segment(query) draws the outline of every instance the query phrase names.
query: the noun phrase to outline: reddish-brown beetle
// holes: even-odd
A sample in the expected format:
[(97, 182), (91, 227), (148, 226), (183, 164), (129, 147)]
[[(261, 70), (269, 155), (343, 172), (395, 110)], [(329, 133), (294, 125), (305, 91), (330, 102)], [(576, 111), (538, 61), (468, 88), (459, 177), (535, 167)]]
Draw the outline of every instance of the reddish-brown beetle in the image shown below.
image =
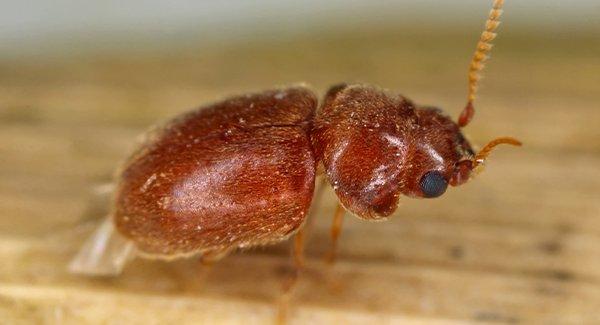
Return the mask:
[[(491, 142), (476, 155), (460, 130), (471, 121), (478, 77), (498, 25), (503, 1), (496, 0), (470, 66), (468, 103), (456, 123), (436, 108), (418, 106), (406, 98), (386, 90), (366, 85), (336, 85), (328, 91), (319, 110), (317, 96), (305, 86), (296, 86), (236, 97), (184, 114), (148, 134), (145, 141), (126, 163), (118, 181), (112, 216), (73, 262), (72, 269), (88, 273), (119, 272), (133, 246), (141, 256), (167, 259), (196, 255), (213, 261), (236, 249), (279, 242), (298, 232), (303, 226), (312, 199), (318, 164), (322, 164), (327, 178), (343, 207), (336, 214), (333, 231), (334, 243), (339, 231), (344, 209), (364, 220), (385, 219), (395, 211), (401, 195), (413, 197), (436, 197), (442, 195), (448, 185), (457, 186), (467, 181), (475, 168), (481, 165), (493, 147), (502, 143), (520, 145), (513, 138), (500, 138)], [(112, 223), (125, 239), (112, 232)]]

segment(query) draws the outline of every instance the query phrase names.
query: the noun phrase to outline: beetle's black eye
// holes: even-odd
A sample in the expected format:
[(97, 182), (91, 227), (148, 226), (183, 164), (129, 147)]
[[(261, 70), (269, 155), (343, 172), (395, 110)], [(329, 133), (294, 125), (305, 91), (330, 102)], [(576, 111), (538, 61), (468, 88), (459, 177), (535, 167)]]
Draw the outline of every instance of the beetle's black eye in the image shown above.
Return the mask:
[(433, 198), (441, 196), (446, 190), (448, 185), (447, 181), (445, 179), (441, 173), (437, 171), (429, 171), (423, 175), (420, 181), (420, 187), (425, 197), (429, 198)]

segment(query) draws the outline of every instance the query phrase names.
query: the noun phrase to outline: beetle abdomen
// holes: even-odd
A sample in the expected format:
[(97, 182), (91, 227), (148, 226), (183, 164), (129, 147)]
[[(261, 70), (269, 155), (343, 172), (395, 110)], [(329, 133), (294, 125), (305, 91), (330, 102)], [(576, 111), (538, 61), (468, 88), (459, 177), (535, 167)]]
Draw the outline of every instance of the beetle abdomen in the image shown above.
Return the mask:
[(308, 135), (310, 121), (314, 115), (317, 99), (311, 91), (302, 87), (297, 87), (237, 97), (180, 116), (158, 131), (150, 134), (148, 140), (130, 159), (123, 170), (116, 197), (115, 222), (118, 230), (133, 241), (142, 253), (161, 257), (173, 257), (203, 252), (224, 252), (237, 247), (260, 245), (285, 239), (302, 225), (312, 198), (315, 173), (315, 161)]

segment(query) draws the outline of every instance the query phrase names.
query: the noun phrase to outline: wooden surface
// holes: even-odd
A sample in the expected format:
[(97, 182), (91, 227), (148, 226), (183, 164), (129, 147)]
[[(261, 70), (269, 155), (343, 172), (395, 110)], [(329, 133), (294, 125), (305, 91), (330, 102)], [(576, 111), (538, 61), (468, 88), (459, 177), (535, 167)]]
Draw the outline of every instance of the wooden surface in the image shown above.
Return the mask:
[[(439, 105), (455, 117), (464, 103), (466, 68), (478, 30), (438, 33), (379, 31), (357, 34), (328, 34), (259, 43), (209, 44), (200, 48), (182, 47), (156, 53), (93, 54), (39, 61), (20, 59), (0, 61), (0, 321), (11, 323), (226, 323), (259, 324), (273, 322), (281, 284), (290, 264), (287, 244), (233, 254), (208, 272), (193, 260), (170, 263), (137, 260), (127, 267), (123, 275), (116, 278), (87, 278), (68, 274), (64, 267), (106, 211), (107, 203), (98, 192), (111, 180), (114, 169), (133, 147), (136, 136), (153, 123), (225, 96), (304, 80), (322, 94), (327, 86), (341, 81), (364, 81), (397, 90), (419, 103)], [(293, 301), (292, 323), (418, 323), (475, 322), (510, 323), (600, 323), (600, 76), (600, 46), (596, 39), (580, 35), (517, 34), (506, 27), (493, 55), (477, 105), (477, 114), (467, 132), (476, 145), (503, 134), (523, 139), (523, 149), (505, 147), (495, 152), (484, 173), (464, 187), (450, 189), (442, 198), (434, 200), (404, 200), (396, 215), (386, 223), (365, 223), (348, 216), (341, 238), (339, 263), (331, 270), (321, 262), (328, 245), (328, 229), (334, 209), (334, 195), (326, 189), (321, 204), (314, 208), (307, 250), (307, 267)]]

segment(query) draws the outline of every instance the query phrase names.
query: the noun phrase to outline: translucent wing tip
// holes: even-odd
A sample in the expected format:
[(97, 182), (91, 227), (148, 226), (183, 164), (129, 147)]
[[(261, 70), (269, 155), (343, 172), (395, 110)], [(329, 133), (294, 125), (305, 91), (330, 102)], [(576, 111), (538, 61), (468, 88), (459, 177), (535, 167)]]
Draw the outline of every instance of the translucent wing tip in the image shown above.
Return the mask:
[(107, 217), (98, 227), (91, 236), (85, 242), (77, 254), (71, 261), (68, 266), (69, 272), (76, 274), (95, 276), (116, 276), (122, 273), (122, 271), (127, 262), (135, 256), (135, 249), (133, 243), (120, 235), (115, 229), (111, 218)]

